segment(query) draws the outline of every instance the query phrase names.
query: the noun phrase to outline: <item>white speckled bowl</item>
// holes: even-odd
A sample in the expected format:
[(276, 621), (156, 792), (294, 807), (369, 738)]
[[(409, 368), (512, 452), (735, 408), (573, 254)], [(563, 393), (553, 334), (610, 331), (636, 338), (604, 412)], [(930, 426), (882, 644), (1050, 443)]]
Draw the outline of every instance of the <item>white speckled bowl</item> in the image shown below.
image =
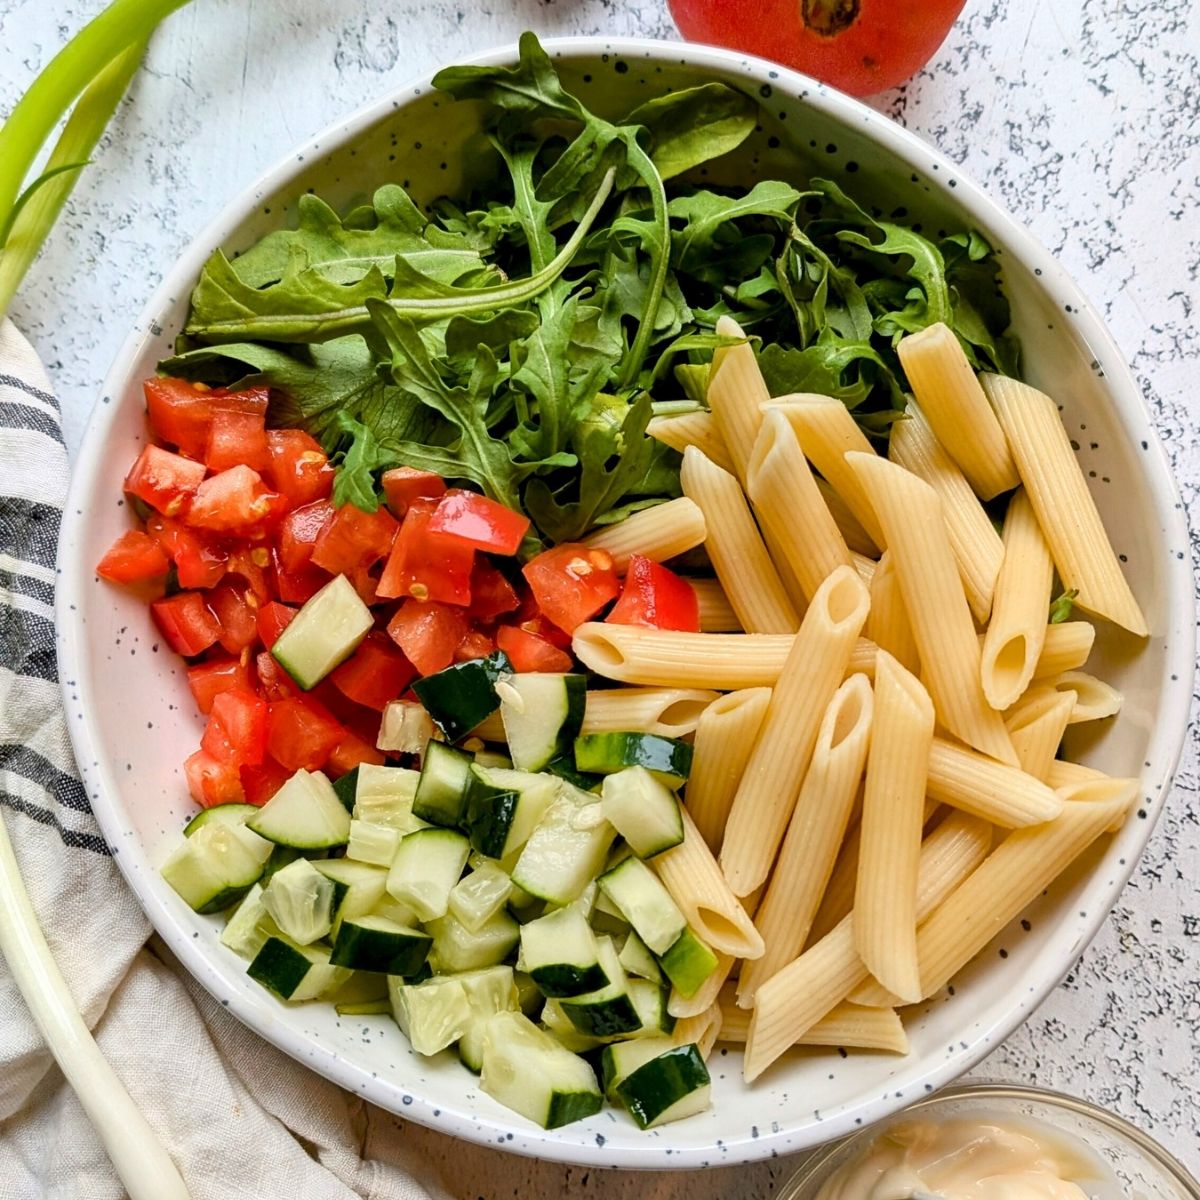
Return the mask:
[[(150, 301), (113, 367), (94, 413), (74, 480), (61, 542), (58, 600), (61, 675), (74, 746), (96, 814), (121, 868), (159, 932), (190, 971), (242, 1021), (311, 1068), (392, 1111), (467, 1139), (549, 1159), (635, 1168), (697, 1167), (738, 1162), (805, 1149), (879, 1119), (966, 1071), (1026, 1019), (1072, 964), (1116, 900), (1153, 828), (1181, 748), (1191, 690), (1193, 637), (1191, 578), (1183, 513), (1140, 395), (1098, 316), (1050, 256), (946, 159), (880, 115), (797, 74), (720, 50), (655, 42), (572, 39), (549, 43), (572, 87), (597, 109), (618, 109), (685, 83), (718, 77), (763, 98), (765, 127), (731, 169), (742, 183), (759, 174), (830, 174), (887, 212), (903, 207), (926, 226), (973, 224), (999, 249), (1031, 380), (1060, 399), (1107, 524), (1154, 632), (1145, 647), (1102, 629), (1094, 659), (1097, 672), (1123, 689), (1127, 708), (1077, 748), (1098, 768), (1143, 778), (1144, 808), (1117, 837), (1089, 857), (955, 980), (953, 996), (939, 995), (910, 1020), (911, 1052), (902, 1058), (820, 1051), (792, 1057), (751, 1088), (743, 1087), (736, 1053), (714, 1057), (715, 1107), (685, 1122), (644, 1134), (615, 1110), (548, 1134), (489, 1100), (448, 1053), (430, 1061), (413, 1054), (388, 1018), (339, 1018), (329, 1005), (283, 1006), (245, 976), (244, 964), (218, 943), (219, 920), (195, 916), (162, 881), (157, 871), (191, 809), (180, 767), (201, 733), (180, 662), (160, 649), (142, 601), (95, 579), (92, 566), (130, 519), (120, 500), (122, 475), (146, 438), (140, 382), (170, 348), (199, 268), (213, 247), (241, 248), (286, 219), (294, 200), (310, 187), (338, 205), (396, 178), (425, 200), (462, 186), (463, 144), (477, 129), (477, 110), (433, 94), (427, 79), (408, 85), (320, 135), (264, 176), (192, 243)], [(482, 64), (513, 61), (510, 47), (477, 58)]]

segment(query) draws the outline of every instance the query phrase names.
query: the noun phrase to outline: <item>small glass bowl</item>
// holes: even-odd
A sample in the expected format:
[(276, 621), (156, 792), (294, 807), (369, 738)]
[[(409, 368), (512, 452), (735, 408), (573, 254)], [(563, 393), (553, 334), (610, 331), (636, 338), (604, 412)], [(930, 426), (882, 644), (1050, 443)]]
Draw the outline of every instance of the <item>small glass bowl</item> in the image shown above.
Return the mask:
[(1045, 1124), (1066, 1137), (1078, 1139), (1112, 1170), (1129, 1200), (1200, 1200), (1200, 1185), (1190, 1172), (1164, 1148), (1122, 1118), (1082, 1100), (1051, 1091), (1017, 1085), (981, 1084), (951, 1088), (909, 1107), (892, 1118), (817, 1151), (781, 1189), (776, 1200), (813, 1200), (831, 1173), (863, 1151), (888, 1127), (918, 1115), (933, 1120), (979, 1116), (1023, 1118)]

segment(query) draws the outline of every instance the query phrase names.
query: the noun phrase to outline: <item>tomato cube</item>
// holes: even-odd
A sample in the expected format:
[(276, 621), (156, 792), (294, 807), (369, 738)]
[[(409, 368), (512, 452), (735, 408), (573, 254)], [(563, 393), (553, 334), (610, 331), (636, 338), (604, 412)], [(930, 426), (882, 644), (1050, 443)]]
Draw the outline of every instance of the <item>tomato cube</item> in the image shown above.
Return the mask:
[(229, 555), (225, 549), (204, 535), (188, 529), (175, 519), (153, 514), (147, 521), (147, 531), (175, 566), (180, 585), (185, 588), (207, 588), (215, 586), (225, 574)]
[(476, 556), (470, 580), (470, 616), (482, 622), (490, 622), (500, 615), (516, 610), (520, 602), (514, 587), (502, 573), (483, 556)]
[(237, 654), (255, 641), (258, 635), (256, 621), (258, 602), (246, 588), (237, 586), (227, 578), (206, 594), (206, 602), (220, 624), (220, 645), (231, 654)]
[(516, 553), (531, 523), (528, 518), (482, 495), (461, 489), (451, 489), (439, 501), (428, 529), (433, 533), (444, 535), (474, 549), (510, 556)]
[(698, 596), (691, 584), (660, 564), (635, 553), (631, 557), (620, 598), (606, 618), (608, 622), (643, 626), (655, 629), (700, 632)]
[(333, 574), (350, 574), (357, 568), (368, 567), (389, 553), (399, 525), (387, 510), (381, 507), (373, 513), (367, 513), (351, 504), (339, 507), (317, 537), (311, 557), (311, 562)]
[(96, 572), (100, 577), (119, 583), (139, 582), (162, 577), (168, 572), (170, 565), (168, 558), (157, 541), (145, 532), (138, 530), (127, 530), (119, 536), (97, 565)]
[(275, 489), (285, 497), (290, 507), (298, 507), (326, 498), (331, 494), (335, 473), (321, 447), (309, 434), (297, 429), (268, 430), (266, 436), (269, 465), (267, 473)]
[(205, 464), (190, 460), (154, 445), (148, 445), (142, 451), (124, 481), (124, 490), (166, 515), (173, 516), (181, 513), (189, 499), (194, 496), (205, 476)]
[(330, 678), (334, 686), (347, 698), (368, 708), (382, 711), (388, 702), (398, 698), (416, 676), (416, 669), (387, 637), (372, 631), (349, 659), (334, 670)]
[(398, 518), (403, 518), (411, 504), (420, 497), (436, 499), (446, 493), (446, 485), (443, 479), (434, 473), (401, 466), (384, 472), (381, 480), (387, 505)]
[(301, 769), (318, 770), (325, 764), (333, 750), (344, 739), (346, 731), (322, 706), (307, 698), (296, 696), (270, 702), (268, 706), (267, 727), (267, 748), (271, 756), (284, 767), (293, 771)]
[(238, 770), (245, 796), (245, 802), (262, 807), (293, 775), (269, 757), (260, 765), (253, 766), (241, 765)]
[(496, 642), (486, 634), (478, 630), (472, 630), (466, 634), (455, 650), (454, 657), (455, 662), (463, 662), (486, 657), (496, 650)]
[(542, 637), (519, 627), (501, 626), (496, 630), (496, 644), (509, 658), (517, 672), (566, 673), (573, 669), (573, 661), (567, 653)]
[(332, 751), (325, 764), (325, 771), (332, 778), (336, 778), (363, 764), (382, 765), (386, 762), (386, 756), (371, 743), (351, 730), (347, 730), (345, 736)]
[(269, 459), (265, 427), (265, 414), (233, 411), (216, 411), (213, 415), (209, 429), (204, 458), (205, 463), (211, 471), (218, 472), (240, 464), (261, 472), (267, 468)]
[(201, 748), (218, 760), (235, 762), (241, 765), (257, 766), (263, 762), (266, 747), (268, 703), (250, 691), (231, 691), (222, 692), (215, 698), (208, 724), (201, 742)]
[(151, 428), (160, 439), (175, 446), (191, 458), (202, 458), (206, 450), (213, 416), (217, 411), (254, 413), (266, 417), (270, 391), (264, 387), (249, 388), (237, 393), (163, 376), (146, 379), (143, 386)]
[(541, 613), (561, 629), (569, 633), (596, 614), (620, 592), (620, 585), (611, 556), (605, 551), (577, 543), (565, 543), (534, 557), (522, 570)]
[(260, 694), (269, 701), (283, 700), (300, 695), (300, 690), (284, 669), (280, 666), (269, 652), (262, 652), (256, 656), (255, 665)]
[(276, 591), (280, 600), (288, 604), (302, 605), (314, 596), (331, 578), (328, 573), (312, 565), (305, 565), (293, 571), (288, 571), (278, 564), (275, 574)]
[(191, 797), (203, 808), (213, 807), (219, 804), (241, 802), (245, 796), (236, 762), (218, 760), (204, 750), (199, 750), (184, 761), (184, 769)]
[(240, 576), (260, 603), (273, 599), (273, 569), (271, 552), (264, 546), (243, 544), (230, 552), (226, 564), (227, 574)]
[(278, 560), (286, 571), (294, 572), (309, 565), (317, 539), (334, 514), (334, 507), (327, 501), (322, 500), (292, 510), (281, 520), (278, 531)]
[(272, 601), (260, 606), (256, 615), (257, 632), (265, 647), (270, 650), (279, 636), (295, 616), (298, 610), (287, 605)]
[(254, 681), (250, 667), (239, 658), (226, 658), (222, 657), (209, 660), (188, 668), (188, 684), (200, 712), (205, 715), (210, 714), (215, 697), (227, 691), (253, 691)]
[(223, 532), (240, 531), (267, 521), (281, 513), (285, 502), (281, 496), (267, 488), (258, 472), (246, 466), (235, 466), (208, 478), (198, 487), (189, 507), (185, 519), (190, 526)]
[(433, 602), (422, 602), (409, 598), (399, 608), (387, 626), (387, 632), (421, 675), (428, 675), (444, 669), (454, 661), (454, 652), (469, 629), (467, 614), (462, 608)]
[(418, 600), (466, 606), (471, 600), (470, 584), (475, 550), (461, 541), (433, 533), (430, 529), (435, 507), (429, 500), (417, 500), (411, 504), (393, 544), (390, 556), (378, 584), (377, 594), (383, 598), (412, 597)]
[(170, 647), (178, 653), (186, 657), (197, 655), (219, 640), (221, 629), (219, 623), (207, 607), (201, 594), (194, 591), (184, 591), (171, 596), (158, 599), (151, 603), (151, 615)]

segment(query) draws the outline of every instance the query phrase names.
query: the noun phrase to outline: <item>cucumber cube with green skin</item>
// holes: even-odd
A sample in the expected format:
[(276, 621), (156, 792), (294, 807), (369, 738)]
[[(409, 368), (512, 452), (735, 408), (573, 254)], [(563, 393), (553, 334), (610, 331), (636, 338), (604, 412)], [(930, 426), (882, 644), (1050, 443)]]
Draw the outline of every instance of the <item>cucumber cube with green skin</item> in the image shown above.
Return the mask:
[(547, 997), (555, 998), (575, 996), (595, 991), (611, 982), (600, 963), (598, 943), (578, 902), (524, 924), (520, 929), (521, 949), (519, 964), (533, 979)]
[(646, 1129), (696, 1114), (709, 1106), (711, 1093), (710, 1077), (698, 1048), (694, 1043), (670, 1048), (626, 1075), (614, 1088), (615, 1094), (624, 1104), (640, 1128)]
[(320, 946), (301, 946), (280, 934), (268, 938), (248, 968), (248, 975), (285, 1000), (296, 1002), (316, 998), (336, 989), (348, 980), (352, 972), (330, 964), (330, 951)]
[(336, 936), (339, 921), (372, 912), (383, 899), (386, 893), (387, 870), (381, 866), (362, 863), (347, 857), (338, 859), (314, 860), (311, 866), (331, 880), (334, 886), (334, 932)]
[(494, 966), (502, 962), (518, 943), (520, 927), (508, 913), (502, 910), (497, 912), (475, 932), (469, 931), (453, 916), (448, 913), (443, 917), (427, 922), (427, 929), (435, 938), (430, 958), (430, 966), (439, 974), (468, 971)]
[(628, 982), (610, 938), (602, 937), (597, 940), (598, 961), (609, 983), (591, 992), (558, 1001), (567, 1017), (579, 1032), (594, 1037), (603, 1038), (634, 1033), (642, 1028), (642, 1022), (629, 991)]
[(480, 861), (469, 874), (465, 875), (451, 891), (448, 910), (468, 931), (475, 932), (497, 912), (503, 908), (513, 891), (511, 880), (499, 865), (486, 858)]
[[(583, 1034), (574, 1026), (563, 1010), (559, 1000), (551, 998), (543, 999), (539, 990), (538, 997), (541, 1004), (540, 1023), (563, 1047), (577, 1054), (583, 1054), (599, 1048), (607, 1044), (603, 1039)], [(525, 1013), (532, 1018), (536, 1013), (536, 1008), (531, 1012)]]
[(229, 919), (221, 935), (221, 943), (244, 959), (253, 960), (272, 932), (274, 927), (262, 902), (262, 884), (256, 883), (251, 887)]
[(355, 818), (396, 826), (407, 832), (420, 826), (413, 816), (414, 801), (421, 773), (411, 769), (365, 763), (354, 769), (357, 775), (352, 814)]
[(689, 743), (660, 735), (637, 732), (606, 732), (581, 736), (575, 740), (575, 766), (580, 772), (608, 775), (636, 766), (644, 767), (669, 788), (677, 788), (686, 781), (690, 772), (693, 750)]
[(511, 769), (489, 768), (476, 763), (471, 768), (472, 780), (468, 792), (466, 824), (475, 850), (491, 858), (506, 859), (520, 851), (551, 804), (559, 794), (559, 784), (550, 776)]
[(576, 768), (573, 753), (555, 758), (543, 767), (546, 772), (564, 780), (584, 792), (593, 792), (599, 790), (603, 782), (604, 775), (582, 772)]
[(241, 899), (260, 878), (273, 849), (272, 844), (239, 823), (208, 822), (184, 839), (163, 865), (161, 872), (165, 881), (198, 913), (213, 913), (222, 911)]
[(433, 939), (423, 931), (400, 925), (384, 917), (364, 915), (343, 920), (334, 943), (330, 960), (333, 965), (348, 967), (358, 971), (378, 972), (396, 976), (413, 976), (426, 961)]
[(473, 756), (466, 752), (437, 742), (430, 742), (427, 748), (412, 804), (413, 815), (432, 824), (452, 828), (459, 827), (466, 814), (469, 794), (474, 780), (472, 774)]
[(670, 992), (668, 988), (645, 979), (633, 977), (627, 980), (628, 993), (640, 1020), (640, 1028), (634, 1036), (643, 1037), (672, 1033), (677, 1019), (670, 1014), (668, 1007)]
[(469, 844), (465, 836), (448, 829), (433, 827), (409, 834), (402, 839), (390, 868), (387, 885), (389, 895), (410, 907), (420, 921), (427, 921), (444, 916), (448, 908), (450, 892), (459, 880), (469, 854)]
[(450, 742), (457, 742), (463, 738), (499, 707), (501, 701), (494, 688), (502, 673), (511, 671), (511, 664), (504, 652), (496, 651), (485, 658), (456, 663), (439, 672), (415, 681), (412, 688), (432, 720)]
[(663, 975), (658, 963), (648, 948), (634, 930), (630, 929), (624, 939), (619, 952), (619, 960), (628, 974), (659, 984), (663, 982)]
[(360, 768), (357, 766), (333, 781), (332, 785), (335, 793), (339, 800), (348, 811), (353, 813), (355, 807), (357, 786)]
[(586, 706), (586, 678), (580, 674), (520, 673), (503, 677), (496, 687), (501, 700), (500, 710), (508, 746), (515, 765), (522, 770), (541, 771), (552, 761), (570, 756), (574, 740), (581, 730)]
[(319, 871), (308, 859), (300, 858), (273, 875), (263, 891), (263, 904), (271, 918), (286, 936), (299, 945), (306, 946), (326, 936), (332, 927), (335, 892), (334, 881)]
[(248, 819), (257, 812), (257, 806), (236, 802), (221, 804), (203, 809), (189, 820), (183, 831), (185, 837), (191, 837), (197, 830), (210, 823), (220, 823), (244, 825)]
[(453, 1044), (466, 1032), (471, 1020), (471, 1010), (464, 988), (456, 976), (436, 976), (419, 983), (407, 983), (397, 976), (388, 975), (388, 985), (394, 1018), (416, 1052), (427, 1056), (435, 1054)]
[(662, 956), (675, 943), (686, 927), (686, 919), (657, 875), (641, 859), (631, 856), (601, 876), (598, 881), (601, 890), (618, 908), (649, 949)]
[(547, 809), (523, 848), (511, 874), (514, 883), (529, 894), (558, 905), (565, 905), (578, 898), (599, 872), (616, 832), (606, 821), (595, 798), (560, 783), (564, 791)]
[(466, 995), (471, 1014), (467, 1029), (458, 1042), (459, 1058), (468, 1069), (477, 1074), (481, 1071), (484, 1037), (487, 1021), (498, 1012), (519, 1011), (519, 995), (512, 968), (507, 966), (496, 966), (489, 969), (473, 971), (458, 976)]
[(636, 1070), (674, 1047), (675, 1043), (668, 1037), (646, 1037), (610, 1043), (605, 1046), (601, 1058), (601, 1074), (605, 1095), (611, 1100), (617, 1100), (616, 1088), (625, 1078)]
[(279, 844), (307, 851), (332, 849), (346, 844), (349, 839), (351, 816), (339, 799), (327, 777), (321, 772), (309, 772), (302, 769), (297, 771), (247, 822), (247, 827), (261, 836)]
[(602, 807), (606, 817), (639, 858), (647, 859), (682, 843), (685, 831), (679, 802), (673, 791), (644, 766), (632, 766), (605, 777), (602, 787)]
[(345, 575), (338, 575), (307, 601), (271, 647), (271, 655), (303, 690), (310, 690), (354, 652), (374, 625), (373, 616)]
[(659, 959), (661, 966), (677, 992), (684, 998), (691, 998), (719, 965), (716, 954), (688, 926), (676, 941)]
[(391, 866), (405, 832), (394, 827), (358, 819), (351, 819), (346, 855), (349, 860), (386, 868)]

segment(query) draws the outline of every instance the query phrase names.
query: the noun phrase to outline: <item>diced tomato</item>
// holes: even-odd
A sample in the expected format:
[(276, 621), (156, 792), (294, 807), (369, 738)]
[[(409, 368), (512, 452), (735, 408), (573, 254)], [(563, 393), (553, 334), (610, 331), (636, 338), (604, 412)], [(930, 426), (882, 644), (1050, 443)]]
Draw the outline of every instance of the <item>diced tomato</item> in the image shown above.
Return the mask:
[(486, 634), (478, 630), (471, 630), (466, 635), (455, 649), (454, 659), (457, 663), (486, 657), (496, 650), (496, 642)]
[(271, 649), (282, 632), (294, 618), (298, 610), (273, 601), (259, 606), (256, 617), (257, 633), (267, 650)]
[(700, 632), (698, 597), (691, 584), (665, 567), (643, 556), (635, 554), (631, 557), (620, 599), (605, 619), (609, 622), (669, 630)]
[(575, 543), (564, 543), (536, 556), (522, 569), (541, 613), (560, 628), (569, 633), (593, 616), (620, 593), (620, 585), (611, 556), (606, 551)]
[(269, 701), (276, 701), (298, 696), (301, 691), (284, 669), (277, 662), (269, 652), (263, 652), (257, 655), (255, 662), (260, 694)]
[(119, 536), (97, 565), (96, 573), (103, 578), (120, 583), (140, 582), (165, 576), (170, 566), (169, 559), (157, 541), (145, 532), (138, 530), (127, 530)]
[(367, 513), (351, 504), (346, 504), (337, 509), (316, 539), (311, 559), (312, 563), (334, 574), (351, 574), (356, 568), (368, 567), (389, 553), (399, 527), (398, 523), (386, 509), (381, 507), (373, 513)]
[(326, 584), (331, 580), (328, 573), (310, 564), (293, 571), (286, 570), (278, 563), (275, 574), (275, 585), (279, 599), (290, 604), (304, 604)]
[(248, 663), (243, 663), (240, 658), (221, 658), (209, 660), (188, 668), (188, 683), (200, 712), (206, 715), (210, 713), (215, 698), (224, 692), (238, 690), (253, 691), (254, 679)]
[(220, 645), (231, 654), (236, 654), (254, 642), (258, 635), (256, 624), (257, 601), (245, 587), (239, 587), (227, 579), (206, 594), (206, 602), (220, 624)]
[(271, 553), (265, 546), (243, 544), (230, 552), (226, 565), (227, 574), (240, 576), (260, 603), (273, 599), (274, 591), (272, 576), (272, 568), (273, 562)]
[(265, 414), (236, 411), (215, 411), (209, 428), (204, 462), (211, 471), (218, 472), (240, 464), (261, 472), (267, 468), (269, 460), (265, 428)]
[(145, 381), (143, 386), (151, 428), (160, 439), (175, 446), (191, 458), (202, 458), (206, 449), (213, 415), (216, 411), (257, 413), (265, 416), (270, 392), (264, 387), (231, 392), (168, 377), (155, 377)]
[(466, 606), (471, 600), (470, 583), (475, 550), (460, 540), (444, 537), (430, 531), (435, 509), (432, 500), (415, 500), (410, 506), (394, 542), (390, 556), (378, 584), (377, 594), (382, 598), (412, 597), (418, 600)]
[(516, 610), (519, 605), (519, 599), (513, 586), (501, 572), (483, 556), (477, 556), (470, 578), (470, 615), (478, 621), (488, 622), (503, 614)]
[(333, 505), (326, 501), (319, 501), (292, 510), (280, 522), (278, 533), (278, 552), (279, 562), (286, 571), (297, 571), (309, 564), (317, 539), (334, 514)]
[(275, 489), (286, 498), (290, 507), (299, 507), (328, 497), (332, 491), (334, 472), (319, 444), (308, 434), (299, 429), (267, 430), (266, 439), (270, 464), (267, 473)]
[(379, 581), (375, 573), (375, 567), (358, 567), (348, 573), (348, 578), (365, 605), (369, 607), (375, 604), (378, 598), (377, 591)]
[(235, 466), (210, 477), (200, 484), (188, 508), (186, 520), (190, 526), (225, 532), (246, 530), (282, 513), (285, 502), (279, 494), (270, 490), (256, 471), (246, 466)]
[(218, 760), (204, 750), (199, 750), (184, 761), (184, 769), (191, 796), (200, 805), (206, 808), (226, 803), (242, 802), (245, 796), (236, 762)]
[(221, 633), (220, 625), (207, 607), (201, 594), (194, 591), (184, 591), (171, 596), (158, 599), (151, 603), (151, 615), (166, 640), (173, 650), (187, 658), (200, 653), (218, 641)]
[(496, 633), (496, 644), (509, 658), (517, 672), (562, 673), (572, 671), (573, 661), (568, 654), (542, 637), (518, 627), (500, 626)]
[(263, 762), (266, 748), (268, 703), (250, 691), (226, 691), (215, 698), (207, 727), (201, 741), (201, 749), (221, 761), (233, 761), (241, 765), (257, 766)]
[(188, 529), (175, 519), (153, 514), (147, 521), (147, 531), (175, 565), (180, 585), (185, 588), (207, 588), (215, 586), (226, 572), (228, 551), (204, 535)]
[(546, 618), (539, 614), (519, 623), (519, 628), (544, 640), (562, 650), (570, 650), (572, 643), (572, 637)]
[(261, 765), (255, 766), (242, 765), (238, 771), (245, 795), (245, 802), (261, 807), (291, 778), (291, 774), (268, 756)]
[(307, 698), (296, 696), (269, 702), (267, 724), (267, 748), (271, 756), (284, 767), (293, 771), (301, 769), (318, 770), (325, 764), (333, 750), (344, 738), (345, 730), (324, 708)]
[(124, 490), (168, 516), (178, 515), (197, 491), (205, 475), (204, 465), (170, 452), (152, 444), (145, 447), (124, 480)]
[(465, 611), (460, 607), (408, 599), (399, 608), (387, 626), (388, 633), (421, 675), (432, 674), (449, 666), (454, 659), (454, 651), (468, 631), (468, 619)]
[(382, 711), (388, 702), (398, 698), (416, 676), (416, 669), (388, 638), (379, 632), (371, 632), (349, 659), (336, 668), (330, 677), (333, 684), (347, 698), (371, 709)]
[(434, 473), (401, 466), (384, 472), (381, 480), (387, 505), (398, 518), (403, 518), (412, 502), (419, 498), (438, 498), (446, 492), (446, 485), (443, 479)]
[(462, 489), (451, 489), (440, 499), (429, 527), (431, 532), (443, 535), (478, 550), (509, 556), (516, 553), (531, 523), (528, 518), (484, 496)]
[(347, 730), (345, 736), (335, 747), (327, 759), (324, 770), (332, 778), (337, 778), (364, 763), (375, 765), (384, 765), (387, 757), (372, 744), (351, 730)]

